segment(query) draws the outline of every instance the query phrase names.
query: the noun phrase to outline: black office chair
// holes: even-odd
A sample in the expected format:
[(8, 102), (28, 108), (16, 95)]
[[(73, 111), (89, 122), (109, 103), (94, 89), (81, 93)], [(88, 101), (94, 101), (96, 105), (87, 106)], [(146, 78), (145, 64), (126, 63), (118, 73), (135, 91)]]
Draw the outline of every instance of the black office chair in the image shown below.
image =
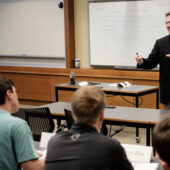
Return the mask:
[(106, 123), (107, 122), (103, 121), (102, 128), (101, 127), (101, 132), (102, 134), (107, 136), (108, 134), (108, 129), (106, 125)]
[(108, 136), (112, 137), (123, 130), (125, 130), (123, 129), (127, 126), (125, 125), (120, 126), (118, 129), (117, 129), (111, 134)]
[(53, 132), (54, 130), (55, 125), (54, 124), (53, 119), (52, 119), (50, 111), (48, 107), (43, 107), (45, 108), (25, 108), (24, 111), (25, 109), (25, 114), (26, 120), (28, 123), (32, 132), (34, 140), (36, 141), (40, 141), (42, 131), (43, 132)]
[[(66, 126), (69, 130), (74, 122), (74, 119), (72, 118), (71, 111), (66, 109), (64, 109), (66, 122)], [(108, 133), (108, 132), (105, 122), (103, 122), (102, 129), (101, 128), (101, 133), (103, 133), (105, 135), (109, 134)]]
[(65, 117), (66, 121), (66, 125), (69, 130), (74, 123), (74, 119), (72, 118), (71, 111), (66, 109), (64, 109)]
[(74, 121), (72, 117), (71, 112), (70, 110), (64, 109), (65, 116), (64, 117), (65, 121), (62, 125), (57, 128), (57, 132), (55, 133), (61, 132), (59, 131), (64, 131), (64, 130), (66, 127), (68, 131), (74, 123)]
[(20, 108), (16, 113), (12, 114), (13, 116), (18, 117), (22, 119), (26, 120), (25, 114), (25, 110), (22, 108)]

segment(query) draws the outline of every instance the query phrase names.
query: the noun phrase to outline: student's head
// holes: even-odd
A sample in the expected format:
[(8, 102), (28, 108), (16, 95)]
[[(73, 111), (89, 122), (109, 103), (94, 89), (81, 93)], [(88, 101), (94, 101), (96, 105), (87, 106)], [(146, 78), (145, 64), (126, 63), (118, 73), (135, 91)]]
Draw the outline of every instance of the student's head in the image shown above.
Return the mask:
[(167, 118), (166, 118), (162, 120), (154, 127), (153, 134), (153, 146), (156, 150), (159, 156), (162, 161), (164, 168), (164, 169), (168, 169), (169, 168), (170, 170), (170, 117), (169, 117)]
[(170, 11), (165, 14), (166, 18), (166, 27), (169, 33), (170, 33)]
[(72, 100), (72, 108), (74, 116), (75, 121), (77, 122), (81, 122), (91, 124), (95, 123), (98, 117), (103, 113), (106, 102), (105, 95), (103, 91), (100, 88), (92, 86), (84, 86), (86, 87), (82, 87), (76, 91), (73, 95)]
[(18, 98), (14, 84), (12, 81), (4, 77), (1, 77), (0, 75), (0, 106), (2, 106), (8, 104), (6, 105), (10, 107), (8, 108), (11, 113), (17, 112), (18, 110), (19, 105), (18, 102)]

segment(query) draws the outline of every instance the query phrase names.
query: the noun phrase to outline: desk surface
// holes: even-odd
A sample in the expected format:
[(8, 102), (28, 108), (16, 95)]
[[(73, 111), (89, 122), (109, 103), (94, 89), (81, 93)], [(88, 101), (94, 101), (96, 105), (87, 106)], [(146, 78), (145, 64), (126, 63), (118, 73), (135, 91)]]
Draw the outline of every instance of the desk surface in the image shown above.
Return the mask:
[[(139, 108), (127, 107), (121, 107), (117, 106), (116, 108), (105, 108), (105, 114), (104, 116), (105, 120), (121, 121), (128, 122), (137, 123), (152, 124), (156, 124), (160, 119), (162, 117), (166, 116), (170, 111), (166, 110), (152, 109)], [(48, 106), (52, 114), (58, 116), (56, 115), (64, 116), (64, 108), (70, 110), (71, 110), (71, 104), (67, 102), (57, 102), (53, 103), (41, 106), (41, 107)]]
[[(94, 83), (99, 83), (92, 86), (94, 86), (102, 88), (105, 91), (111, 91), (125, 93), (129, 93), (138, 94), (153, 90), (159, 90), (159, 87), (157, 86), (152, 86), (136, 85), (132, 85), (124, 87), (119, 87), (113, 84), (116, 84), (114, 83), (106, 83), (96, 82)], [(61, 88), (70, 89), (68, 88), (76, 89), (82, 87), (78, 84), (81, 82), (77, 82), (73, 85), (69, 83), (57, 84), (56, 83), (55, 87), (60, 89)]]
[[(115, 108), (105, 108), (105, 111), (104, 118), (107, 124), (116, 125), (126, 125), (126, 126), (146, 128), (147, 131), (146, 136), (146, 143), (149, 147), (150, 143), (150, 128), (153, 128), (156, 123), (159, 122), (160, 119), (165, 117), (169, 115), (170, 114), (170, 110), (149, 109), (141, 108), (123, 107), (119, 107), (119, 106)], [(71, 104), (66, 102), (55, 102), (57, 103), (46, 104), (48, 105), (43, 105), (40, 107), (49, 107), (50, 110), (54, 118), (59, 119), (57, 120), (65, 119), (64, 116), (64, 109), (72, 110), (71, 109)]]

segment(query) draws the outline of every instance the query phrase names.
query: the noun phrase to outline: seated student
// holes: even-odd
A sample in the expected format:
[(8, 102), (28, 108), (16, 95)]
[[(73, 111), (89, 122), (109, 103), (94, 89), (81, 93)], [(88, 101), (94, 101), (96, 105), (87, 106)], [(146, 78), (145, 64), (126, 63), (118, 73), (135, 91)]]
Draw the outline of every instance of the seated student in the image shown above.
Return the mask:
[(72, 101), (72, 115), (75, 121), (75, 123), (69, 130), (58, 133), (50, 140), (48, 144), (46, 160), (45, 165), (45, 170), (100, 170), (131, 170), (133, 169), (131, 164), (128, 160), (124, 150), (118, 141), (107, 136), (101, 135), (100, 131), (104, 118), (104, 108), (106, 102), (104, 92), (100, 88), (92, 86), (86, 86), (79, 89), (73, 94)]
[(44, 160), (38, 160), (38, 156), (34, 149), (33, 140), (32, 135), (27, 123), (23, 120), (19, 118), (17, 118), (11, 115), (13, 113), (17, 112), (19, 107), (18, 98), (14, 84), (8, 79), (4, 77), (0, 77), (0, 170), (19, 170), (23, 168), (25, 170), (40, 170), (44, 169)]
[(164, 170), (170, 170), (170, 117), (166, 118), (162, 120), (154, 127), (153, 134), (153, 146), (157, 152), (158, 155), (161, 161), (162, 167), (163, 165)]

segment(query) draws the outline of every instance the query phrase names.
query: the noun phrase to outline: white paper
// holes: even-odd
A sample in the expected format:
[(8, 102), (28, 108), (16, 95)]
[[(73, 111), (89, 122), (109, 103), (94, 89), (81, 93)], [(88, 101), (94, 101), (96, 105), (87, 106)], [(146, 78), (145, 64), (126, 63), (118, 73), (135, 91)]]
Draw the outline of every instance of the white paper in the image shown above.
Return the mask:
[(86, 81), (84, 81), (77, 84), (80, 86), (84, 86), (88, 85), (88, 82)]
[(114, 87), (128, 87), (132, 85), (127, 81), (124, 82), (116, 83), (110, 83), (109, 86)]
[(108, 85), (112, 87), (117, 87), (118, 85), (118, 83), (112, 83)]
[(131, 84), (127, 81), (123, 82), (123, 83), (127, 85), (125, 86), (131, 86)]
[(45, 148), (47, 148), (48, 142), (51, 138), (51, 137), (55, 135), (55, 133), (42, 132), (40, 142), (40, 147)]
[(124, 148), (128, 158), (131, 162), (142, 163), (150, 163), (153, 149), (151, 146), (144, 146), (134, 145), (126, 144), (122, 144), (123, 148)]
[(132, 163), (132, 164), (134, 168), (134, 170), (157, 170), (158, 169), (158, 165), (160, 164), (157, 163)]

